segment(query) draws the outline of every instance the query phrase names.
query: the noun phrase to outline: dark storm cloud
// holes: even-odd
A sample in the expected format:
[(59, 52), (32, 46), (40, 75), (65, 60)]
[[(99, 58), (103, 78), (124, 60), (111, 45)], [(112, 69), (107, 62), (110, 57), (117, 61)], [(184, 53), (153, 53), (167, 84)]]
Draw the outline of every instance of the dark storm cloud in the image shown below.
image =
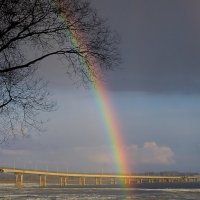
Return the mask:
[(112, 89), (119, 90), (127, 90), (153, 92), (197, 93), (200, 93), (200, 22), (199, 24), (200, 17), (200, 1), (196, 0), (169, 0), (165, 1), (155, 0), (128, 0), (120, 1), (122, 0), (99, 1), (95, 0), (95, 5), (102, 8), (101, 12), (108, 17), (113, 28), (116, 28), (122, 37), (122, 51), (123, 63), (121, 66), (122, 70), (117, 70), (113, 72), (109, 73), (109, 83)]

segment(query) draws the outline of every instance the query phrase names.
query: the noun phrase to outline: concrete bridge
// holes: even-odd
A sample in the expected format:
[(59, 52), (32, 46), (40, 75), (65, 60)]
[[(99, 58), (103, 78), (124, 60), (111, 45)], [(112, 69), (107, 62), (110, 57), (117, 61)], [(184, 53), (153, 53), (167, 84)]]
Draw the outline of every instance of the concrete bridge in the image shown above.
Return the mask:
[(39, 180), (39, 186), (42, 187), (46, 187), (48, 182), (49, 182), (50, 177), (57, 177), (59, 180), (59, 185), (62, 187), (69, 185), (79, 185), (83, 186), (88, 185), (113, 185), (117, 184), (126, 185), (131, 185), (137, 183), (163, 183), (186, 182), (200, 182), (200, 176), (148, 176), (126, 175), (110, 174), (76, 173), (57, 172), (53, 171), (44, 171), (28, 169), (8, 168), (0, 168), (0, 172), (3, 173), (8, 173), (15, 174), (15, 185), (18, 187), (23, 187), (24, 185), (24, 176), (27, 175), (33, 175), (38, 176)]

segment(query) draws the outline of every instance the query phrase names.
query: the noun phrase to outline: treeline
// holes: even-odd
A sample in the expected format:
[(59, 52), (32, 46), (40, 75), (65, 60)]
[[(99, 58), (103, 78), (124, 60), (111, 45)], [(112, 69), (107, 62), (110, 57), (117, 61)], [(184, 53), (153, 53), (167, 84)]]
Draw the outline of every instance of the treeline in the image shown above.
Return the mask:
[(195, 172), (186, 172), (170, 171), (163, 171), (159, 172), (148, 172), (138, 173), (134, 175), (138, 175), (153, 176), (191, 176), (200, 175), (199, 173)]

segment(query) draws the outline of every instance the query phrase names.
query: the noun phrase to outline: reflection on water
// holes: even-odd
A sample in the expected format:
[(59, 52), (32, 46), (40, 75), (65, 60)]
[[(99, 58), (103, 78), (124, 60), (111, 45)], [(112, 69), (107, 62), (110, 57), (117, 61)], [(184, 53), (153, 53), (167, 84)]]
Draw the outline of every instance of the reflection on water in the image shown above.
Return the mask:
[(63, 199), (71, 200), (75, 200), (79, 199), (84, 200), (156, 200), (200, 200), (200, 183), (195, 184), (179, 185), (175, 184), (173, 188), (169, 188), (169, 185), (157, 185), (151, 184), (153, 185), (141, 185), (136, 188), (123, 189), (123, 188), (80, 188), (70, 188), (50, 187), (41, 189), (35, 186), (27, 186), (21, 189), (17, 189), (12, 185), (0, 185), (0, 199), (11, 200), (65, 200)]

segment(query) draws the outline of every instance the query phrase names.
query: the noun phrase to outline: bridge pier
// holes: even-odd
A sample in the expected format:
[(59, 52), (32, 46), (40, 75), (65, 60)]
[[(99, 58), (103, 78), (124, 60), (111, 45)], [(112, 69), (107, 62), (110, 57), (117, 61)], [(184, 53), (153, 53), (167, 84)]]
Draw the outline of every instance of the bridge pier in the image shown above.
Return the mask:
[(64, 187), (65, 186), (64, 183), (64, 177), (60, 177), (60, 187)]
[(40, 186), (41, 187), (46, 187), (47, 185), (46, 175), (39, 175), (40, 181), (39, 179), (40, 183), (39, 182)]
[(116, 178), (111, 178), (111, 185), (116, 185), (117, 183)]
[(160, 180), (159, 178), (159, 183), (164, 183), (164, 179), (162, 177)]
[(101, 185), (102, 183), (102, 178), (95, 178), (95, 185)]
[(137, 179), (137, 183), (143, 183), (143, 179)]
[(154, 183), (154, 180), (149, 178), (148, 181), (150, 183)]
[(67, 176), (66, 178), (65, 176), (64, 181), (65, 187), (68, 183), (67, 180)]
[(130, 185), (131, 183), (131, 179), (127, 178), (125, 178), (124, 181), (125, 185)]
[(16, 179), (15, 185), (17, 186), (15, 187), (20, 187), (18, 188), (23, 187), (23, 174), (16, 173), (15, 175)]
[(83, 185), (82, 186), (86, 185), (86, 182), (85, 177), (80, 177), (79, 180), (79, 185)]
[(60, 177), (60, 186), (63, 187), (67, 185), (67, 177)]

